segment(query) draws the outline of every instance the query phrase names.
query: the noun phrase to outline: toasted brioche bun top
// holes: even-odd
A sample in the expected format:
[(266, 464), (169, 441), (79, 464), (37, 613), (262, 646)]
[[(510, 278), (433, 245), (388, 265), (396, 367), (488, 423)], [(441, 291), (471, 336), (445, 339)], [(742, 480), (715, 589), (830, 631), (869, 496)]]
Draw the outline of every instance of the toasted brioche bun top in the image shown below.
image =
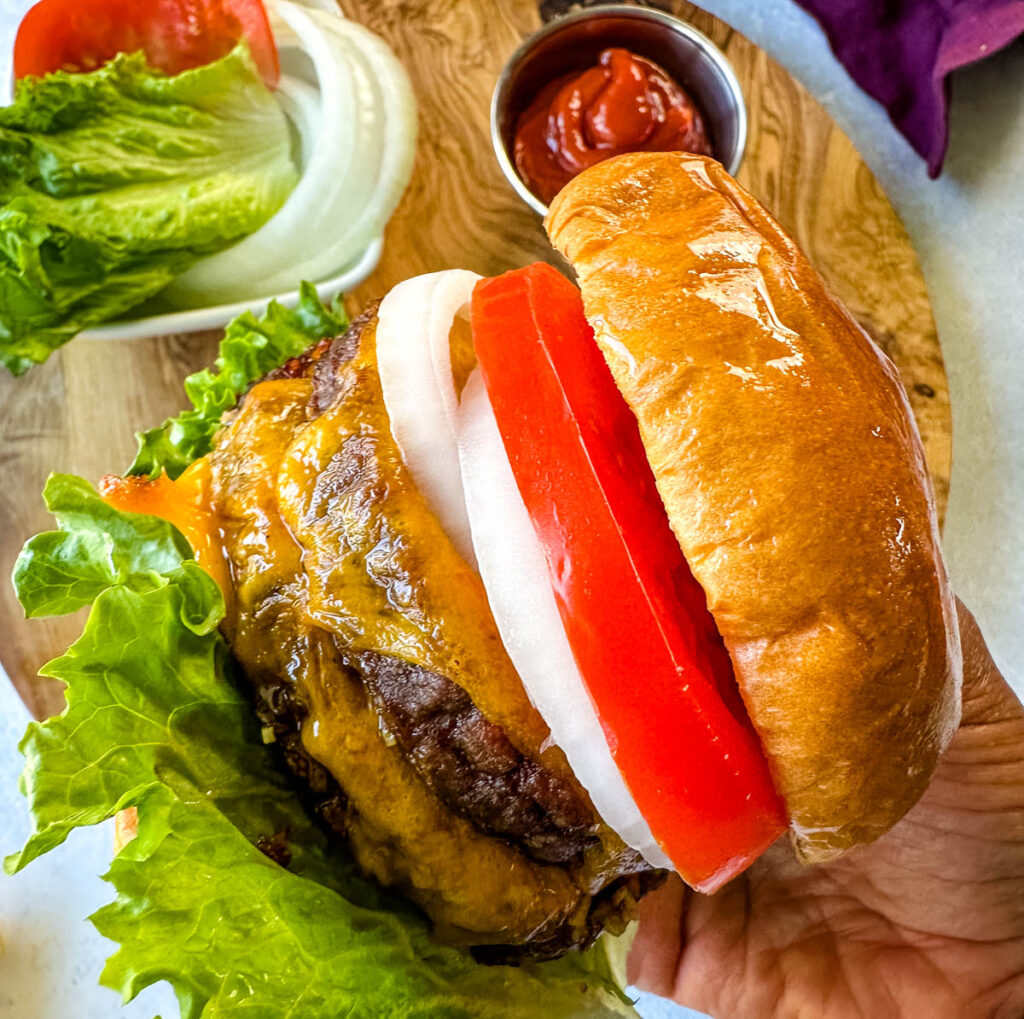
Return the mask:
[(551, 240), (576, 268), (587, 314), (616, 381), (636, 417), (669, 519), (730, 652), (742, 695), (789, 813), (795, 845), (804, 860), (818, 861), (883, 834), (916, 802), (959, 721), (960, 651), (954, 604), (941, 557), (934, 501), (918, 433), (896, 369), (828, 292), (820, 277), (772, 217), (713, 160), (681, 153), (637, 153), (601, 162), (571, 181), (554, 200), (546, 224)]

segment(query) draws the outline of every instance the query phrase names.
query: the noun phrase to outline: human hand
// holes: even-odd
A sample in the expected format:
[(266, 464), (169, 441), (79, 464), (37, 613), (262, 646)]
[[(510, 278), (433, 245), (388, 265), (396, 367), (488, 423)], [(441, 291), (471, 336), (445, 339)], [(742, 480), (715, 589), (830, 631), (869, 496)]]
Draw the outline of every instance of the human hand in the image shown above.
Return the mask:
[(797, 862), (788, 844), (781, 840), (743, 875), (711, 897), (692, 893), (676, 879), (643, 900), (637, 935), (628, 961), (631, 983), (722, 1019), (883, 1019), (1020, 1019), (1024, 1014), (1024, 708), (996, 668), (972, 615), (958, 602), (964, 659), (963, 720), (922, 799), (888, 835), (831, 863), (808, 868)]

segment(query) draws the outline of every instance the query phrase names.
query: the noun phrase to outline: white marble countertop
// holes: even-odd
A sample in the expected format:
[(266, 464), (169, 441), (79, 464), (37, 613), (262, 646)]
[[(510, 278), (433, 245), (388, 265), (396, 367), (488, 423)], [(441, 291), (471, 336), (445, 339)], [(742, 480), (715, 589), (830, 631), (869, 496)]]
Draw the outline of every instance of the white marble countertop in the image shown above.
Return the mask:
[[(930, 182), (924, 168), (875, 103), (860, 93), (834, 60), (816, 23), (787, 0), (703, 0), (703, 5), (769, 51), (817, 95), (853, 139), (903, 217), (918, 252), (932, 298), (950, 381), (954, 414), (954, 467), (945, 543), (954, 586), (980, 620), (996, 658), (1020, 693), (1024, 688), (1024, 402), (1024, 43), (955, 78), (950, 152), (942, 179)], [(15, 878), (0, 877), (0, 1015), (19, 1019), (110, 1019), (176, 1015), (177, 1010), (165, 988), (151, 990), (122, 1012), (114, 995), (95, 984), (109, 946), (83, 918), (108, 899), (108, 888), (95, 876), (105, 871), (112, 843), (109, 829), (78, 832), (63, 849), (36, 862)], [(0, 853), (18, 848), (28, 828), (23, 803), (14, 788), (21, 761), (14, 748), (28, 718), (22, 706), (0, 675)], [(9, 54), (9, 37), (27, 0), (0, 0), (0, 53)], [(694, 1014), (647, 998), (641, 1005), (644, 1016), (666, 1019)], [(9, 72), (0, 58), (0, 81)]]

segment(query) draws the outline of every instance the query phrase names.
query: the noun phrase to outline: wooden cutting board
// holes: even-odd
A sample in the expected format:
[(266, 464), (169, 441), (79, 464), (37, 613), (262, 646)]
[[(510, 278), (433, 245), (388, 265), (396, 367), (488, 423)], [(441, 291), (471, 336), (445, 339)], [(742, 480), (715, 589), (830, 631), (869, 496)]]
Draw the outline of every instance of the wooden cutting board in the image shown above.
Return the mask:
[[(724, 49), (741, 81), (749, 106), (750, 133), (740, 181), (767, 205), (796, 238), (837, 294), (898, 365), (918, 421), (941, 510), (945, 508), (951, 461), (951, 422), (947, 383), (931, 310), (916, 256), (895, 211), (850, 142), (825, 111), (779, 64), (723, 23), (686, 3), (664, 4), (694, 23)], [(539, 221), (507, 185), (492, 154), (488, 117), (490, 94), (504, 61), (523, 37), (542, 24), (537, 4), (527, 0), (341, 0), (345, 13), (388, 40), (410, 73), (420, 105), (420, 136), (413, 180), (387, 230), (384, 254), (376, 272), (347, 298), (352, 312), (411, 274), (463, 266), (489, 276), (552, 254)], [(33, 713), (39, 718), (61, 710), (64, 701), (58, 685), (35, 677), (40, 665), (63, 650), (80, 633), (82, 617), (25, 622), (7, 579), (23, 541), (51, 523), (38, 496), (49, 471), (71, 471), (91, 479), (124, 469), (134, 456), (133, 431), (150, 426), (183, 407), (182, 377), (213, 361), (218, 334), (206, 333), (124, 342), (75, 341), (23, 379), (0, 378), (0, 603), (0, 660)], [(330, 230), (330, 223), (310, 223), (309, 230)]]

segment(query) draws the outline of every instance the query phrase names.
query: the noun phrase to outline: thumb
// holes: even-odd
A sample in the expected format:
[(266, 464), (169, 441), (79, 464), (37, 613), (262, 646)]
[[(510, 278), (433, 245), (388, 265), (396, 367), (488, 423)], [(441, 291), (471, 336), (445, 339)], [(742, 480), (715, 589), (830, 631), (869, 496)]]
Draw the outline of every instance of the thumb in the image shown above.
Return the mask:
[(1024, 725), (1024, 706), (997, 668), (975, 618), (958, 598), (957, 609), (963, 656), (963, 718), (957, 740), (962, 742), (965, 729), (969, 735), (975, 727), (993, 725)]

